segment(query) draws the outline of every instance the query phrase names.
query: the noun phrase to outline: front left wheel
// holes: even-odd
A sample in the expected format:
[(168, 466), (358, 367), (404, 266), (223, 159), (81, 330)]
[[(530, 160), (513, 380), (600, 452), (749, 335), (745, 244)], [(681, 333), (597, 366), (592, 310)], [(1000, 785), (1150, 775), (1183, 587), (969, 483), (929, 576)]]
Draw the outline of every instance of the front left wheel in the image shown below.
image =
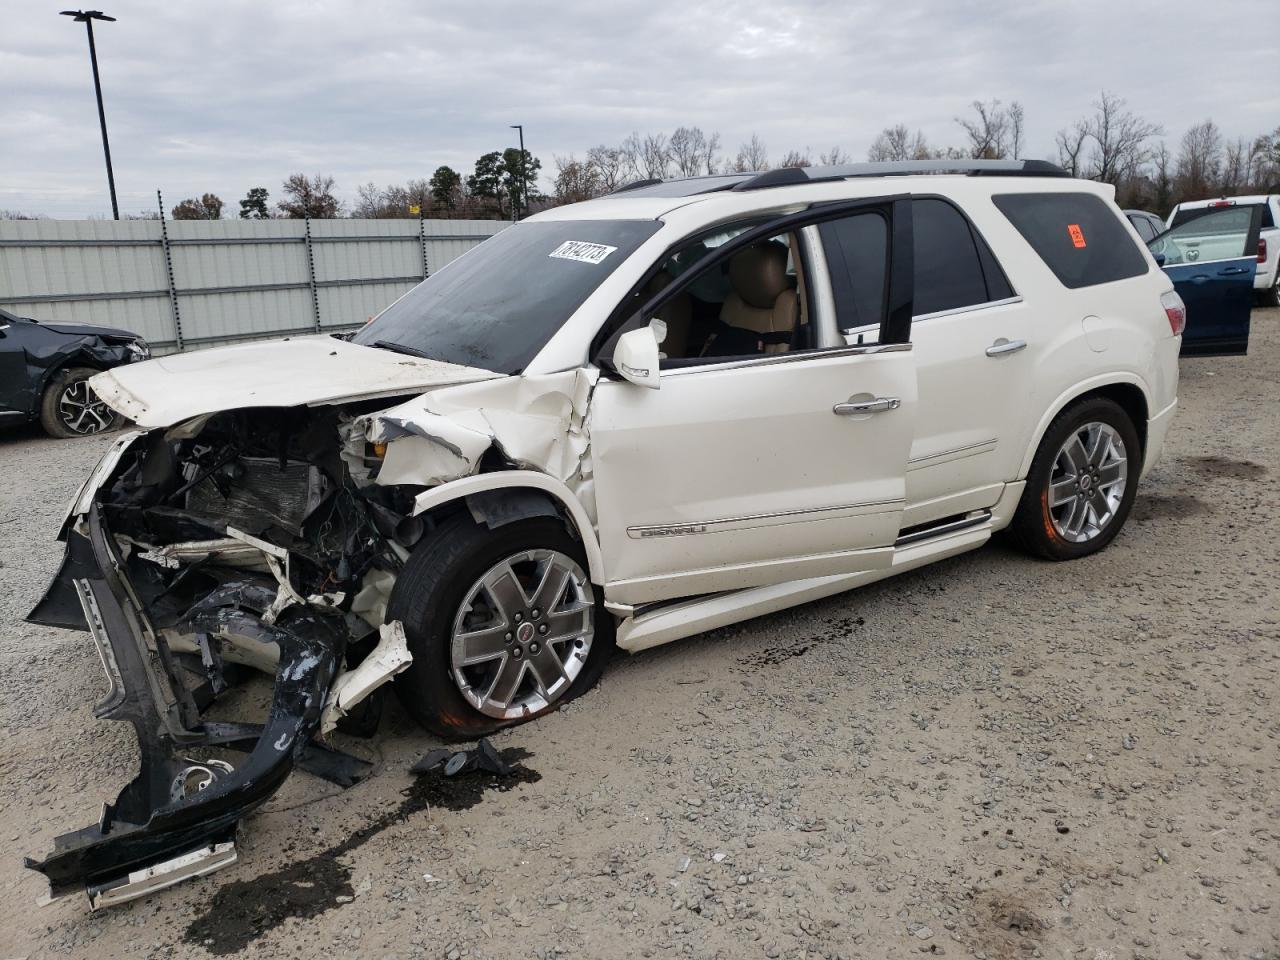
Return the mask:
[(559, 520), (541, 517), (519, 521), (491, 530), (461, 513), (447, 520), (414, 550), (396, 582), (386, 616), (403, 621), (413, 661), (394, 683), (405, 709), (427, 730), (447, 738), (472, 738), (549, 713), (595, 684), (614, 646), (614, 625), (586, 572), (585, 551)]
[(120, 416), (95, 395), (88, 381), (100, 371), (92, 368), (72, 368), (55, 374), (45, 388), (40, 407), (40, 421), (45, 431), (51, 436), (62, 439), (91, 435), (112, 430), (120, 424)]

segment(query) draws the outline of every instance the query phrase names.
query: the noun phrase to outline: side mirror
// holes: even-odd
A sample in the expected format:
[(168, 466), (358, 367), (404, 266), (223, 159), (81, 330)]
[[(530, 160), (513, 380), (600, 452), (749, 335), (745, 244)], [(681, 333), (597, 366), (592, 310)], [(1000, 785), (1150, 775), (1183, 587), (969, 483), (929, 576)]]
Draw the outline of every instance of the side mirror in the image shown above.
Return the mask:
[(658, 390), (660, 385), (659, 368), (660, 357), (659, 345), (666, 335), (666, 326), (663, 321), (655, 319), (648, 325), (625, 333), (617, 341), (612, 360), (614, 367), (623, 378), (638, 385)]
[(1153, 254), (1155, 261), (1159, 267), (1163, 267), (1166, 261), (1166, 257), (1164, 253), (1156, 253)]

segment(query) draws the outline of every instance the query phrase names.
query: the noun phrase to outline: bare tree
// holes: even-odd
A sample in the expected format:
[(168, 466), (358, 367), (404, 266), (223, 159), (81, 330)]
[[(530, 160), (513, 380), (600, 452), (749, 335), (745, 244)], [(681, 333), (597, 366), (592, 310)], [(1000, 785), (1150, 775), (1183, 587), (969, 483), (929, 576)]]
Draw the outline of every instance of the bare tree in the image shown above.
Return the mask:
[(586, 154), (586, 163), (594, 168), (599, 178), (601, 193), (608, 193), (623, 185), (627, 176), (628, 160), (622, 148), (599, 145), (589, 149)]
[(1243, 193), (1251, 183), (1251, 163), (1250, 144), (1245, 138), (1239, 137), (1226, 144), (1219, 187), (1222, 194), (1227, 195)]
[(697, 176), (704, 173), (704, 158), (707, 147), (707, 138), (699, 127), (688, 127), (680, 126), (672, 133), (668, 145), (668, 153), (678, 175), (685, 177)]
[(701, 156), (702, 162), (702, 172), (709, 175), (716, 172), (721, 144), (720, 133), (713, 132), (706, 138)]
[(768, 158), (766, 146), (757, 134), (753, 133), (750, 140), (741, 145), (735, 158), (728, 168), (733, 172), (748, 172), (768, 169)]
[(808, 167), (812, 166), (811, 157), (807, 149), (803, 154), (795, 149), (791, 149), (785, 154), (777, 166), (785, 168), (789, 167), (798, 168)]
[[(955, 121), (964, 129), (969, 142), (967, 149), (968, 156), (975, 159), (1000, 159), (1009, 156), (1011, 121), (1009, 110), (1002, 107), (1000, 100), (994, 99), (989, 102), (975, 100), (970, 104), (975, 116), (968, 118), (956, 117)], [(1018, 107), (1020, 119), (1022, 109)]]
[(852, 161), (851, 157), (844, 149), (837, 145), (832, 147), (830, 151), (819, 154), (818, 161), (819, 165), (824, 166), (832, 166), (848, 164)]
[(666, 134), (662, 133), (646, 134), (642, 142), (641, 157), (645, 179), (665, 179), (671, 176), (672, 159)]
[(1164, 133), (1160, 125), (1148, 122), (1127, 109), (1125, 100), (1104, 90), (1094, 104), (1095, 114), (1084, 121), (1086, 132), (1093, 142), (1086, 171), (1088, 178), (1114, 184), (1136, 176), (1141, 168), (1150, 158), (1149, 140)]
[(1182, 139), (1176, 165), (1178, 193), (1184, 199), (1203, 199), (1215, 193), (1222, 173), (1223, 142), (1220, 130), (1212, 120), (1207, 119), (1187, 130)]
[(1058, 155), (1058, 164), (1074, 177), (1080, 176), (1085, 158), (1085, 152), (1089, 139), (1089, 132), (1084, 120), (1077, 120), (1070, 129), (1062, 129), (1055, 135)]
[(917, 130), (913, 136), (905, 125), (899, 124), (892, 127), (887, 127), (876, 137), (868, 151), (868, 160), (874, 162), (928, 159), (932, 153), (922, 132)]
[(1157, 212), (1166, 216), (1174, 204), (1173, 159), (1165, 142), (1161, 140), (1151, 152), (1151, 175), (1152, 197), (1151, 202)]
[(1024, 130), (1025, 116), (1024, 109), (1020, 102), (1013, 100), (1008, 109), (1009, 149), (1009, 157), (1016, 159), (1021, 156), (1024, 143)]

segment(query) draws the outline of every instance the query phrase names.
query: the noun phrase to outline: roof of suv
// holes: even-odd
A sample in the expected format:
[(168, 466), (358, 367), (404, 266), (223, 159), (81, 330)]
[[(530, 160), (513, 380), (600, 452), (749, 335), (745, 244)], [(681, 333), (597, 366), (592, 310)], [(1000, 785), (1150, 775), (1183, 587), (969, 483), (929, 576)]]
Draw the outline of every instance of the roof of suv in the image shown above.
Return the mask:
[(829, 166), (777, 168), (773, 170), (718, 174), (665, 180), (649, 179), (627, 184), (600, 198), (545, 211), (532, 218), (538, 220), (575, 218), (648, 219), (659, 218), (672, 210), (719, 194), (752, 192), (769, 189), (835, 182), (847, 180), (948, 175), (965, 177), (1070, 178), (1070, 174), (1055, 164), (1037, 160), (991, 160), (941, 159), (936, 160), (873, 162)]

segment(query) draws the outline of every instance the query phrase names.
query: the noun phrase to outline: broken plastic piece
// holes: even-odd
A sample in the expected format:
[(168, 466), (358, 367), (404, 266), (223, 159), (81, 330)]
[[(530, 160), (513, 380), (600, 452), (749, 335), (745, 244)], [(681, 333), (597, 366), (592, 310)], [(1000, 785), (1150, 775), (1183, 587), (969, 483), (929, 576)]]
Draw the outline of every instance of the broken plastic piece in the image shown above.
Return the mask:
[(411, 772), (419, 775), (438, 769), (443, 763), (445, 775), (450, 777), (477, 770), (488, 772), (505, 777), (511, 776), (515, 772), (513, 768), (505, 762), (497, 751), (487, 739), (481, 739), (475, 748), (456, 752), (445, 749), (436, 749), (431, 751), (412, 766)]

